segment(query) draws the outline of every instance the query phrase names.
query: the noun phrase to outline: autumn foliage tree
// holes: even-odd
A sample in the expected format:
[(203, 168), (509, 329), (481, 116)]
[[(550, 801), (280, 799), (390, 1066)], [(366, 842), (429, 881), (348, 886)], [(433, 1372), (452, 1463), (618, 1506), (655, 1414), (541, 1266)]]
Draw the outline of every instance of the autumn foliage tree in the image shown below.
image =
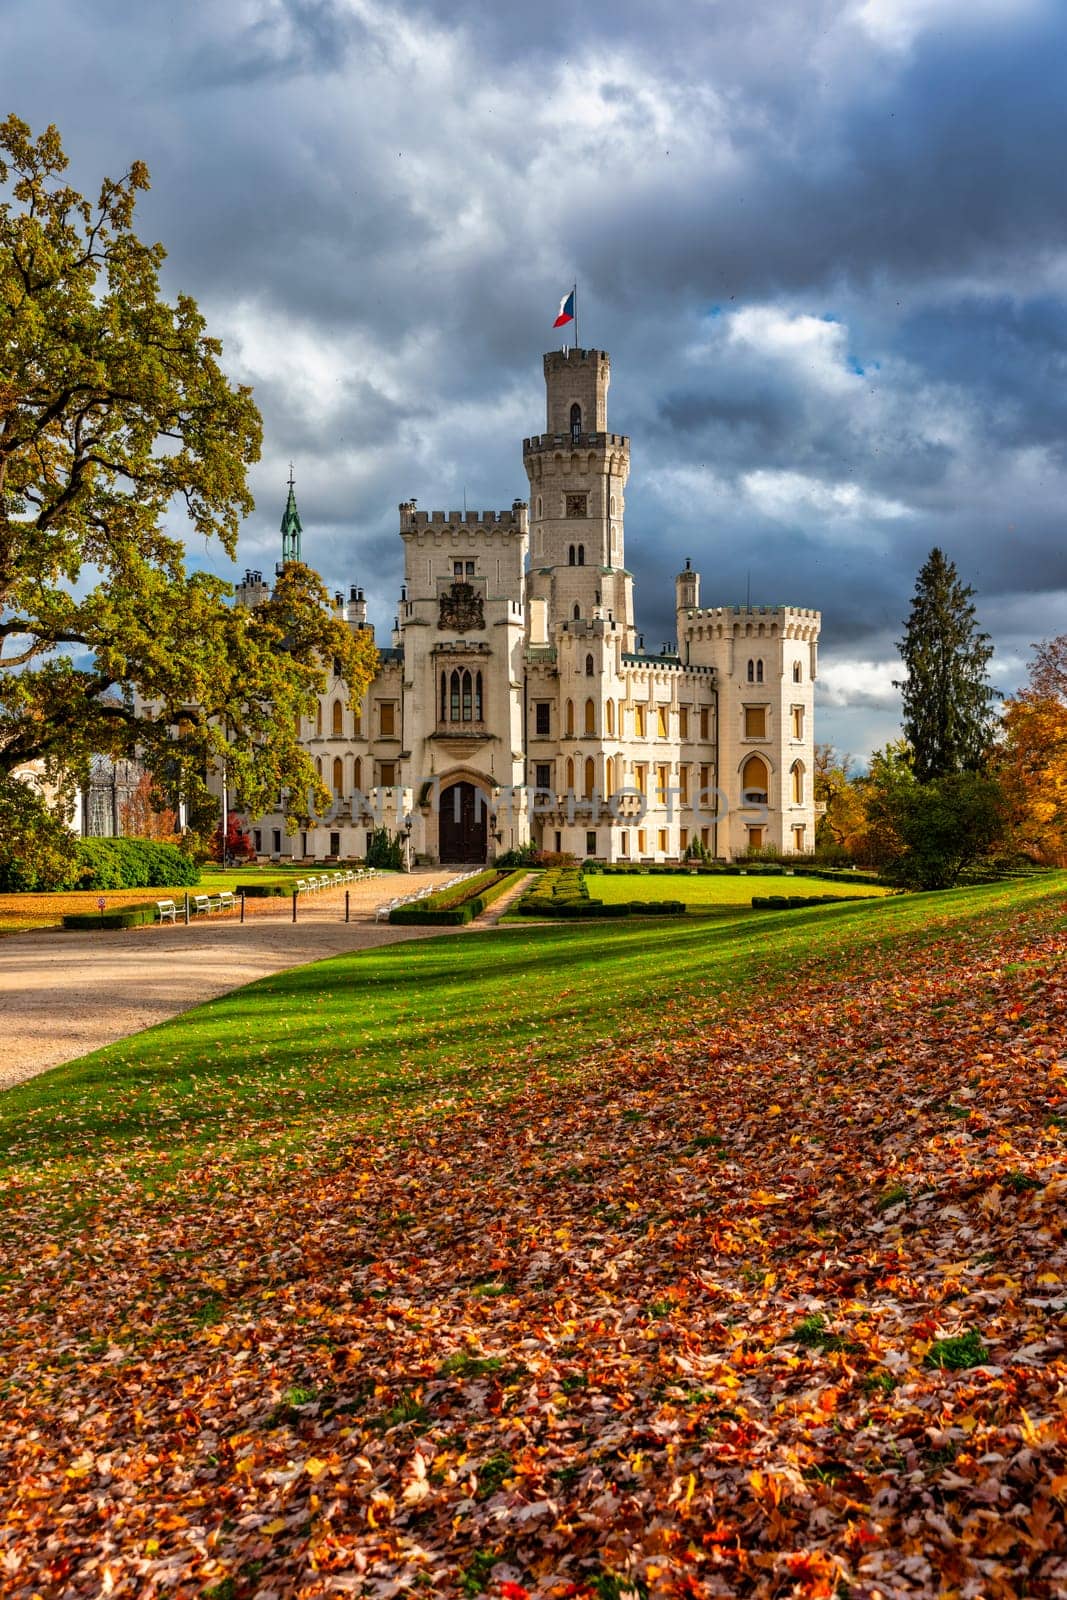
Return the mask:
[(250, 861), (255, 859), (255, 847), (242, 820), (235, 812), (229, 812), (227, 818), (227, 827), (224, 839), (221, 821), (215, 832), (211, 847), (211, 855), (212, 859), (223, 864)]
[(1050, 865), (1067, 865), (1067, 633), (1037, 645), (1026, 686), (1006, 702), (1002, 722), (1002, 738), (998, 753), (998, 770), (1006, 796), (1013, 843), (1033, 860)]
[(144, 244), (132, 229), (136, 198), (148, 185), (148, 170), (138, 161), (118, 180), (105, 179), (92, 202), (63, 181), (67, 161), (54, 126), (37, 138), (13, 115), (0, 125), (0, 782), (10, 788), (15, 770), (32, 762), (69, 781), (83, 776), (92, 753), (140, 757), (172, 804), (181, 795), (196, 814), (206, 800), (209, 774), (225, 760), (231, 788), (249, 812), (267, 809), (285, 789), (297, 815), (329, 798), (297, 739), (296, 728), (336, 670), (344, 677), (353, 706), (360, 699), (377, 661), (369, 634), (354, 634), (333, 612), (317, 575), (295, 562), (284, 569), (274, 600), (250, 612), (231, 606), (229, 585), (206, 572), (185, 570), (184, 532), (215, 542), (232, 558), (241, 521), (253, 508), (245, 473), (260, 451), (261, 423), (249, 389), (229, 383), (220, 365), (221, 349), (189, 295), (168, 303), (158, 286), (163, 247)]

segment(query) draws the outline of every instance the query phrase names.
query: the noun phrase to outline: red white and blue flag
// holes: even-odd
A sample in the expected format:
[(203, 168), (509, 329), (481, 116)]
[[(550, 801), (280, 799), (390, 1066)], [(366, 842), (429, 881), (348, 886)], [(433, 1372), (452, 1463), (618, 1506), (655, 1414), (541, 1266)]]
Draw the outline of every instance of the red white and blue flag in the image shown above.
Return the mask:
[(575, 290), (573, 289), (561, 299), (558, 315), (552, 327), (557, 328), (575, 320)]

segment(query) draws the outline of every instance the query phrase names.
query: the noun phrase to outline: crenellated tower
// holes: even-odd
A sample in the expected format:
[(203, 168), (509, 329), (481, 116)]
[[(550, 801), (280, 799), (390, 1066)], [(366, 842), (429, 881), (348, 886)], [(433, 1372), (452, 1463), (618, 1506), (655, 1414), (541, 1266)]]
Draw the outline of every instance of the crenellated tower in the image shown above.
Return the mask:
[(624, 565), (624, 493), (629, 474), (629, 438), (607, 431), (607, 393), (610, 381), (610, 359), (606, 351), (565, 349), (544, 354), (547, 432), (523, 441), (523, 459), (530, 486), (530, 596), (545, 602), (549, 631), (566, 620), (611, 618), (625, 629), (625, 648), (633, 648), (632, 580)]

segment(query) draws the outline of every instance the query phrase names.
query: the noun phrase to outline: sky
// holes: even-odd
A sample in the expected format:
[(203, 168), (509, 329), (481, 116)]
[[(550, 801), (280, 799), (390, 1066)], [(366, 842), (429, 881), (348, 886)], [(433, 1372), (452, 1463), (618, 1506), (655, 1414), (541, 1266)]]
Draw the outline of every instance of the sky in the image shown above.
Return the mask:
[(980, 624), (994, 639), (993, 683), (1007, 694), (1023, 680), (1032, 642), (1067, 630), (1067, 189), (1061, 172), (1067, 140), (1067, 7), (1059, 0), (668, 0), (544, 0), (532, 7), (473, 0), (138, 0), (0, 0), (2, 111), (60, 129), (79, 188), (146, 160), (153, 185), (138, 207), (138, 232), (167, 246), (164, 289), (198, 299), (232, 379), (253, 384), (266, 435), (236, 563), (192, 541), (189, 560), (236, 579), (248, 566), (272, 571), (292, 459), (307, 558), (333, 589), (362, 584), (381, 637), (388, 638), (403, 568), (396, 506), (414, 496), (422, 509), (504, 508), (527, 493), (520, 441), (545, 426), (541, 353), (561, 343), (551, 326), (561, 294), (578, 281), (581, 343), (611, 352), (610, 426), (632, 438), (625, 543), (647, 645), (674, 638), (673, 577), (689, 557), (702, 574), (702, 602), (814, 605), (824, 614), (815, 735), (862, 759), (899, 731), (896, 648), (920, 563), (939, 544), (975, 589)]

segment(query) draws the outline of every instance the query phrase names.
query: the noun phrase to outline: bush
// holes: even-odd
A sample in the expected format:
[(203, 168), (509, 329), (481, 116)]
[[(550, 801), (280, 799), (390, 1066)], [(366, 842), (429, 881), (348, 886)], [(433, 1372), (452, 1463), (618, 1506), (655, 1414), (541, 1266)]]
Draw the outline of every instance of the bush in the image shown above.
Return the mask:
[(400, 836), (391, 834), (387, 828), (381, 827), (371, 834), (365, 859), (366, 866), (399, 870), (403, 867), (403, 846)]
[(75, 860), (69, 880), (55, 887), (63, 889), (102, 891), (113, 889), (192, 886), (201, 882), (199, 869), (186, 853), (176, 846), (147, 840), (120, 838), (90, 838), (78, 840)]
[(65, 914), (61, 922), (64, 929), (121, 929), (154, 923), (158, 917), (158, 911), (155, 904), (140, 906), (125, 906), (101, 913), (87, 913)]
[(426, 924), (445, 926), (460, 926), (470, 922), (510, 888), (521, 880), (525, 869), (497, 872), (492, 868), (452, 890), (429, 896), (424, 900), (396, 907), (389, 913), (390, 924), (403, 925)]
[(259, 883), (243, 886), (243, 893), (246, 898), (281, 897), (289, 896), (296, 888), (295, 878), (291, 884), (279, 883)]

